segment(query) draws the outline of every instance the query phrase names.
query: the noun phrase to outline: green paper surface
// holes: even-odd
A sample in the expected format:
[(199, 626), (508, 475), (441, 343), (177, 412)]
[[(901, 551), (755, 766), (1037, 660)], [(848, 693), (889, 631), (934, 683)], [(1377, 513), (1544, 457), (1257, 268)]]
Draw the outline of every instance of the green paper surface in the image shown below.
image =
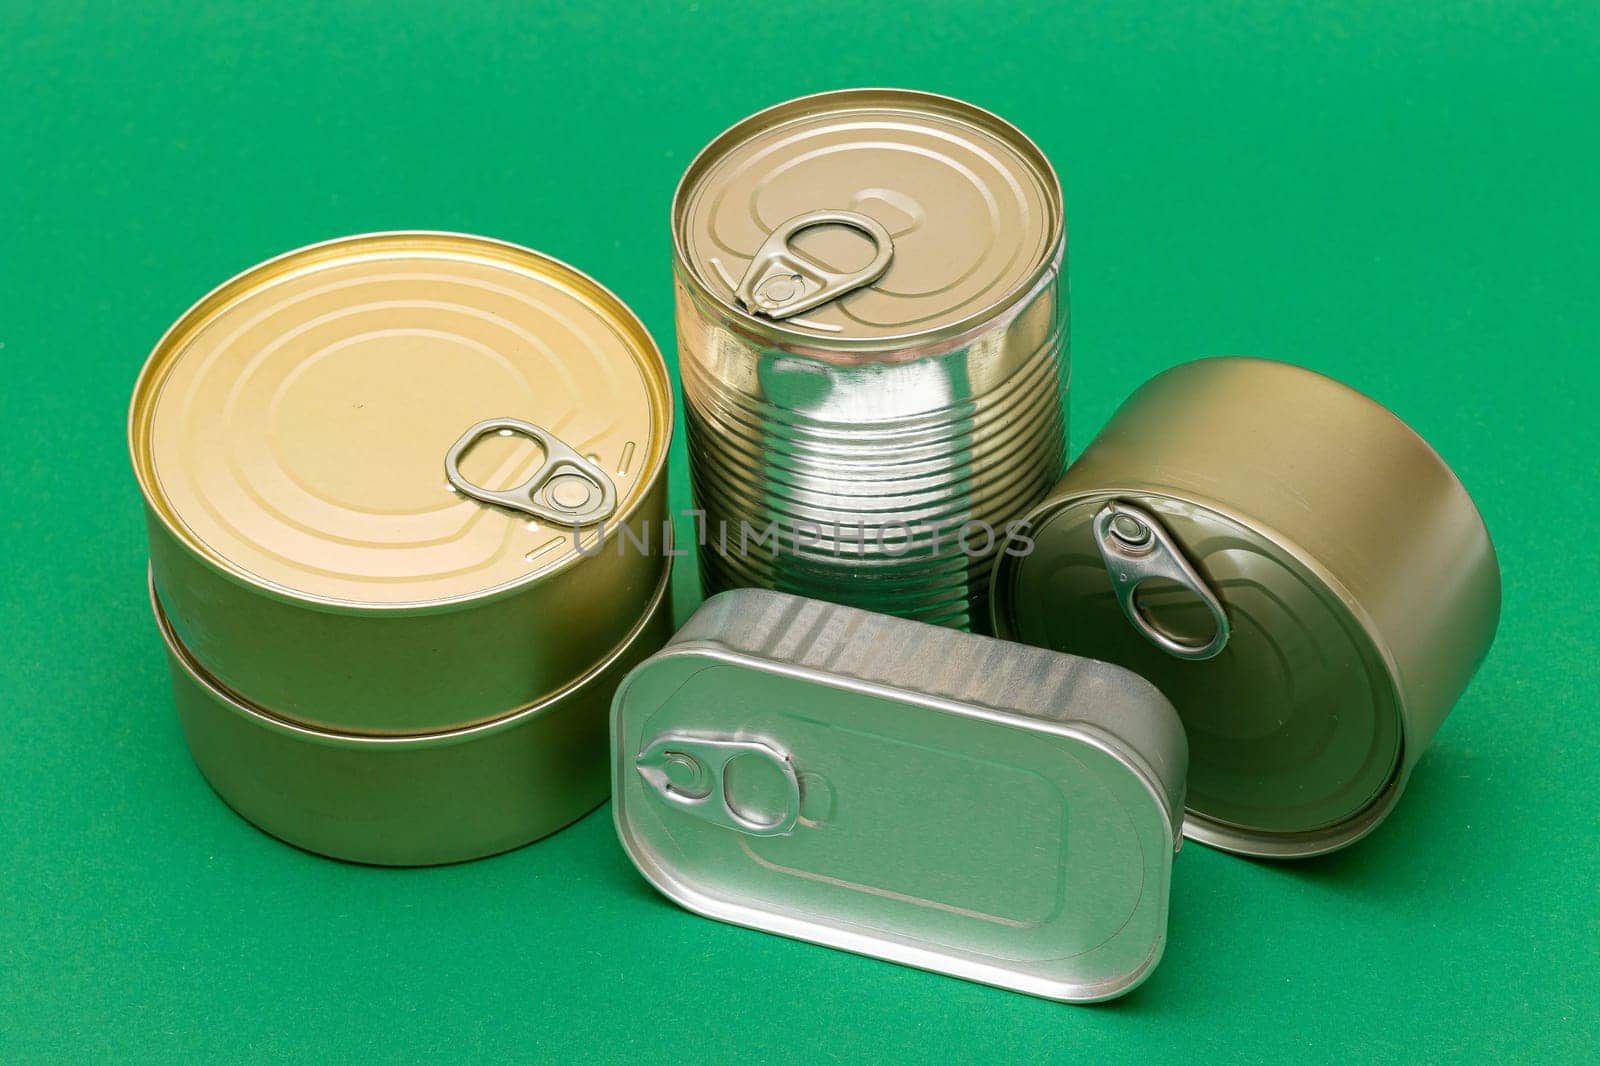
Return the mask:
[[(0, 665), (0, 1061), (535, 1059), (649, 1062), (1072, 1060), (1095, 1062), (1466, 1060), (1592, 1061), (1600, 1051), (1600, 574), (1596, 399), (1600, 369), (1600, 4), (1570, 3), (871, 4), (593, 3), (87, 5), (0, 3), (0, 402), (4, 635)], [(757, 108), (804, 93), (869, 83), (943, 91), (1000, 112), (1030, 134), (1058, 165), (1068, 207), (1074, 452), (1143, 379), (1202, 354), (1241, 353), (1289, 359), (1342, 379), (1395, 409), (1451, 462), (1485, 513), (1505, 574), (1504, 614), (1496, 645), (1385, 826), (1344, 854), (1291, 866), (1244, 861), (1190, 843), (1177, 858), (1167, 957), (1143, 988), (1107, 1007), (1067, 1007), (698, 919), (654, 894), (620, 852), (607, 806), (551, 839), (489, 861), (433, 870), (386, 871), (323, 860), (268, 839), (218, 802), (188, 759), (144, 592), (145, 536), (123, 430), (130, 385), (155, 339), (195, 298), (237, 271), (294, 246), (354, 232), (419, 227), (483, 233), (536, 247), (592, 273), (634, 307), (669, 354), (673, 347), (668, 205), (681, 170), (710, 137)], [(680, 621), (699, 598), (692, 560), (680, 560), (674, 597)], [(681, 439), (671, 469), (674, 508), (690, 506)]]

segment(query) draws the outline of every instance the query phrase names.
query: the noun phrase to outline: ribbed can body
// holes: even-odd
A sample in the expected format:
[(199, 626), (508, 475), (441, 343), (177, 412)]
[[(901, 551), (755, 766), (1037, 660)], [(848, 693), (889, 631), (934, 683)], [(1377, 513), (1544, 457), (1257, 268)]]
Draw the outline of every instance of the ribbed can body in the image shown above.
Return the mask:
[(1067, 317), (1058, 256), (1031, 295), (1010, 314), (934, 351), (903, 351), (892, 359), (857, 361), (773, 346), (718, 313), (679, 272), (677, 318), (691, 473), (702, 537), (701, 574), (707, 596), (734, 587), (765, 587), (959, 628), (987, 628), (989, 571), (1009, 525), (1041, 500), (1060, 475), (1066, 450)]
[(988, 575), (1010, 525), (1041, 500), (1064, 466), (1067, 436), (1063, 403), (1068, 377), (1064, 215), (1059, 181), (1041, 150), (1006, 120), (963, 101), (907, 90), (858, 88), (787, 101), (734, 124), (690, 163), (673, 202), (676, 316), (692, 482), (698, 509), (701, 573), (707, 595), (738, 587), (762, 587), (957, 628), (988, 629)]

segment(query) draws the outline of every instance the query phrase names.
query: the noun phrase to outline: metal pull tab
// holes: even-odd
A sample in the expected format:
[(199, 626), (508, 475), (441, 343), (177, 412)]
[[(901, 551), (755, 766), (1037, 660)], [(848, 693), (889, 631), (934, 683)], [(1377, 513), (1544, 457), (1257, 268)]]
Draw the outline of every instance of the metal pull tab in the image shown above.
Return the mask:
[[(789, 755), (767, 742), (754, 740), (729, 740), (683, 733), (670, 733), (657, 737), (638, 757), (635, 764), (641, 777), (667, 801), (708, 822), (755, 836), (781, 836), (792, 832), (800, 813), (801, 795), (798, 775)], [(729, 781), (733, 766), (745, 759), (763, 760), (776, 770), (777, 798), (774, 804), (769, 793), (759, 811), (749, 801), (730, 794)], [(770, 809), (775, 806), (779, 812), (774, 816)]]
[[(777, 319), (786, 318), (821, 305), (854, 290), (873, 283), (885, 273), (893, 256), (893, 242), (886, 228), (872, 217), (852, 211), (823, 209), (804, 213), (785, 221), (772, 232), (756, 254), (735, 291), (738, 298), (750, 313)], [(843, 225), (860, 231), (873, 241), (876, 251), (873, 260), (859, 271), (836, 272), (797, 251), (790, 245), (793, 238), (804, 229), (827, 224)]]
[[(581, 526), (601, 521), (616, 512), (617, 496), (614, 484), (601, 468), (549, 432), (533, 424), (508, 417), (482, 421), (468, 429), (446, 454), (445, 467), (448, 480), (460, 493), (482, 503), (506, 508), (554, 523)], [(493, 490), (471, 483), (459, 470), (460, 461), (475, 443), (492, 434), (517, 435), (533, 440), (544, 450), (545, 461), (525, 483), (507, 490)]]
[[(1221, 653), (1229, 637), (1229, 622), (1219, 599), (1152, 515), (1125, 502), (1111, 501), (1094, 516), (1093, 535), (1124, 615), (1147, 640), (1178, 658), (1203, 661)], [(1143, 582), (1158, 578), (1174, 581), (1199, 597), (1213, 618), (1216, 632), (1208, 642), (1201, 644), (1182, 643), (1157, 629), (1136, 601), (1136, 591)]]

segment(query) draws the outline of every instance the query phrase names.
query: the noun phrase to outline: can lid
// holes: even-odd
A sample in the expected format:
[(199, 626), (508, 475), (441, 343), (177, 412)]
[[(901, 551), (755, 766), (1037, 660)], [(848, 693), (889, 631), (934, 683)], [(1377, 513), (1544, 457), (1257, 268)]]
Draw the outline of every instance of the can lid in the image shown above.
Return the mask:
[(670, 385), (659, 352), (638, 320), (609, 292), (579, 271), (527, 249), (482, 238), (440, 233), (389, 233), (346, 238), (288, 253), (229, 280), (190, 309), (157, 345), (136, 386), (130, 418), (130, 444), (137, 476), (153, 514), (203, 557), (234, 577), (293, 599), (366, 608), (433, 605), (472, 598), (532, 581), (578, 558), (579, 536), (595, 539), (598, 522), (623, 520), (657, 479), (671, 431)]
[(673, 215), (677, 253), (700, 287), (732, 312), (768, 331), (824, 342), (881, 344), (896, 339), (958, 333), (1024, 295), (1055, 262), (1064, 231), (1060, 187), (1047, 159), (1022, 133), (989, 112), (945, 97), (903, 90), (865, 89), (820, 94), (780, 104), (739, 123), (714, 140), (690, 166), (675, 196)]
[(1159, 960), (1165, 939), (1168, 887), (1181, 818), (1185, 755), (1182, 729), (1168, 701), (1147, 682), (1116, 666), (766, 590), (740, 589), (708, 600), (664, 650), (634, 670), (619, 688), (613, 708), (614, 810), (620, 839), (639, 870), (669, 898), (709, 917), (1051, 998), (1081, 1002), (1109, 998), (1137, 985)]
[(1314, 841), (1373, 807), (1401, 771), (1403, 736), (1400, 697), (1392, 663), (1358, 609), (1328, 576), (1271, 535), (1214, 506), (1144, 491), (1103, 491), (1059, 500), (1033, 519), (1034, 550), (1026, 556), (1006, 556), (997, 568), (993, 603), (998, 635), (1119, 664), (1150, 680), (1172, 701), (1184, 723), (1190, 746), (1186, 833), (1252, 854), (1303, 854), (1327, 849)]

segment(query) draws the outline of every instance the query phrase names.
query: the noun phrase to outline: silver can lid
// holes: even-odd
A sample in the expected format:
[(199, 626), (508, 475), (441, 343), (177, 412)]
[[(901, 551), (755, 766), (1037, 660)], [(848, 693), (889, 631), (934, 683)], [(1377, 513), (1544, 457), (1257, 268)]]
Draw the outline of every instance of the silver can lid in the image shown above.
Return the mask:
[(705, 916), (1065, 1002), (1108, 999), (1138, 984), (1158, 962), (1164, 946), (1171, 865), (1179, 838), (1187, 749), (1176, 713), (1154, 687), (1130, 672), (1098, 662), (765, 590), (742, 589), (710, 599), (664, 650), (628, 675), (613, 705), (615, 819), (624, 848), (647, 879), (679, 904)]
[(822, 94), (779, 104), (732, 127), (710, 144), (690, 166), (674, 198), (673, 223), (678, 256), (697, 284), (726, 311), (764, 330), (822, 342), (876, 344), (964, 332), (1020, 299), (1056, 264), (1064, 233), (1060, 186), (1045, 156), (1020, 131), (986, 111), (946, 97), (901, 90), (863, 89)]

